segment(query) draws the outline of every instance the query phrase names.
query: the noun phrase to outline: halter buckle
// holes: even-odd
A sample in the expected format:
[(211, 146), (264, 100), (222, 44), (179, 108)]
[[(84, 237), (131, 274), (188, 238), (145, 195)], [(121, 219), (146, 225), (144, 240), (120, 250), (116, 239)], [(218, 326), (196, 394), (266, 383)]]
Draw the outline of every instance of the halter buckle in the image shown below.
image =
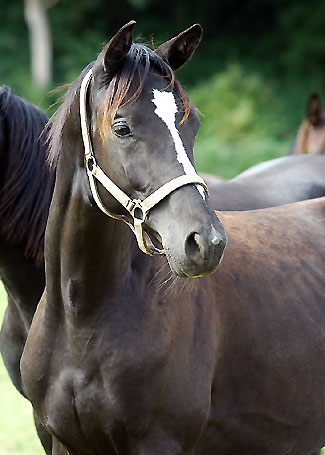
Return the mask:
[(87, 171), (92, 172), (94, 167), (97, 166), (97, 163), (93, 154), (90, 154), (89, 156), (85, 158), (86, 164), (85, 162)]

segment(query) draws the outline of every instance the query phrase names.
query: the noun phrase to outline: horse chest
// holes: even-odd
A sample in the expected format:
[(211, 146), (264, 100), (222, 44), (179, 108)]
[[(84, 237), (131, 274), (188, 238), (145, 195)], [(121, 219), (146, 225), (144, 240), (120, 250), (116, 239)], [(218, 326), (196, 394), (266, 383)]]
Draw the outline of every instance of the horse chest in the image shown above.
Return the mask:
[[(86, 330), (82, 336), (80, 327), (72, 342), (66, 335), (62, 336), (53, 351), (51, 359), (44, 364), (43, 369), (49, 372), (50, 378), (41, 411), (49, 431), (68, 446), (74, 447), (77, 453), (83, 454), (82, 447), (86, 447), (90, 454), (93, 447), (102, 447), (98, 453), (110, 454), (108, 448), (112, 448), (112, 439), (119, 445), (130, 438), (140, 440), (167, 421), (171, 432), (176, 431), (183, 435), (187, 431), (186, 438), (196, 439), (208, 415), (211, 379), (205, 370), (206, 362), (199, 367), (191, 367), (193, 349), (189, 349), (189, 340), (184, 340), (181, 347), (171, 334), (168, 319), (161, 313), (158, 318), (143, 314), (142, 318), (138, 318), (137, 324), (125, 325), (112, 317), (113, 327), (106, 323), (95, 332)], [(190, 432), (185, 428), (191, 428)]]
[(78, 454), (89, 453), (115, 453), (112, 440), (119, 444), (120, 434), (126, 440), (131, 433), (134, 437), (140, 437), (147, 431), (152, 420), (158, 398), (161, 394), (162, 381), (158, 374), (163, 374), (163, 369), (153, 360), (138, 368), (124, 356), (115, 354), (113, 359), (108, 352), (107, 359), (103, 359), (100, 364), (88, 357), (84, 359), (87, 368), (80, 369), (80, 365), (62, 368), (47, 391), (46, 403), (42, 413), (47, 416), (46, 421), (48, 430), (64, 443), (73, 448)]
[[(52, 357), (51, 363), (52, 369), (56, 371), (47, 390), (47, 399), (45, 412), (49, 417), (49, 430), (64, 439), (69, 439), (74, 431), (76, 440), (86, 435), (87, 441), (96, 441), (100, 435), (107, 444), (118, 425), (137, 435), (146, 431), (153, 417), (157, 403), (162, 394), (168, 361), (168, 334), (163, 326), (155, 327), (156, 339), (152, 339), (149, 328), (142, 327), (140, 322), (139, 331), (122, 328), (123, 336), (118, 336), (119, 330), (106, 327), (106, 331), (90, 335), (80, 336), (78, 341), (74, 337), (74, 343), (79, 349), (72, 348), (68, 353), (66, 347), (73, 344), (66, 341), (62, 342), (63, 350), (59, 347)], [(64, 422), (71, 422), (67, 427)]]

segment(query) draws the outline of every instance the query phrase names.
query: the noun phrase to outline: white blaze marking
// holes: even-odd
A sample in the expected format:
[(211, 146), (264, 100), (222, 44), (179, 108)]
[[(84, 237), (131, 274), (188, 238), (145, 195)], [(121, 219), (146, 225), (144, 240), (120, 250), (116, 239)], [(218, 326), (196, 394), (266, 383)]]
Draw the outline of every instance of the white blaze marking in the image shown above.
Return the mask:
[[(196, 172), (190, 160), (189, 159), (176, 126), (176, 114), (178, 110), (173, 93), (164, 91), (162, 92), (156, 89), (153, 89), (154, 97), (152, 101), (156, 107), (154, 111), (157, 116), (160, 117), (167, 126), (172, 136), (175, 146), (178, 162), (182, 164), (184, 171), (186, 175), (196, 175)], [(204, 200), (205, 198), (205, 191), (201, 185), (195, 185)]]

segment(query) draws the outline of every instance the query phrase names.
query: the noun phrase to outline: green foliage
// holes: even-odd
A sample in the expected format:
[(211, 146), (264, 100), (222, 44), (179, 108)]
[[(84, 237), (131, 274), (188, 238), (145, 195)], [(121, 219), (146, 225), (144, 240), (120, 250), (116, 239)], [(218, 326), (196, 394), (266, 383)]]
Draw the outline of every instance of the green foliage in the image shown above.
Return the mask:
[[(54, 78), (53, 87), (72, 81), (88, 63), (95, 58), (102, 46), (120, 26), (132, 19), (136, 19), (138, 23), (136, 31), (149, 42), (152, 37), (156, 45), (196, 22), (200, 22), (204, 29), (204, 38), (198, 50), (189, 63), (178, 72), (179, 79), (187, 89), (191, 99), (204, 115), (196, 146), (198, 168), (229, 177), (255, 162), (283, 154), (293, 138), (303, 115), (305, 102), (309, 93), (316, 90), (325, 95), (325, 81), (323, 77), (325, 29), (325, 4), (323, 0), (286, 0), (250, 0), (246, 2), (235, 0), (220, 0), (216, 2), (205, 2), (173, 0), (128, 0), (113, 2), (80, 0), (73, 4), (68, 0), (60, 0), (49, 10), (54, 52)], [(0, 84), (4, 83), (12, 87), (15, 92), (47, 110), (58, 99), (58, 94), (38, 90), (30, 81), (28, 32), (24, 20), (23, 1), (0, 0), (0, 8), (2, 12), (2, 25), (0, 29)]]
[(253, 164), (285, 154), (288, 147), (288, 143), (293, 132), (289, 135), (281, 106), (275, 95), (275, 88), (258, 74), (248, 72), (238, 63), (231, 63), (224, 70), (189, 92), (190, 99), (203, 115), (201, 115), (201, 127), (197, 137), (195, 158), (198, 168), (203, 171), (217, 174), (228, 178), (232, 177)]
[(139, 10), (143, 10), (149, 6), (151, 2), (151, 0), (129, 0), (130, 5), (131, 5), (137, 9)]
[(255, 74), (245, 74), (242, 67), (237, 63), (232, 63), (227, 66), (224, 71), (217, 74), (197, 88), (191, 91), (191, 100), (199, 109), (206, 118), (204, 125), (205, 131), (217, 139), (237, 141), (255, 134), (263, 134), (260, 130), (259, 119), (263, 113), (267, 110), (268, 105), (272, 100), (270, 88), (265, 86), (261, 78)]
[(281, 58), (283, 63), (291, 72), (296, 71), (299, 75), (308, 72), (313, 72), (322, 70), (325, 62), (324, 46), (325, 34), (324, 24), (325, 10), (325, 3), (321, 0), (312, 0), (307, 3), (303, 2), (294, 2), (283, 11), (278, 20), (280, 30), (286, 37)]
[(11, 2), (0, 0), (1, 21), (0, 34), (0, 84), (4, 83), (13, 87), (16, 91), (19, 86), (18, 80), (28, 75), (29, 70), (28, 66), (29, 62), (29, 52), (27, 30), (24, 20), (23, 2)]

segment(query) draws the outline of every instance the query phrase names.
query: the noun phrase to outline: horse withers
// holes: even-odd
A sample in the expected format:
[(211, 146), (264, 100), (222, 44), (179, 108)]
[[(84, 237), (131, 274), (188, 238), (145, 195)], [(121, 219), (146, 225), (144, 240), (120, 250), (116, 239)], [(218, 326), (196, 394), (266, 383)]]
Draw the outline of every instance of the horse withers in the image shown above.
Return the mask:
[[(201, 37), (201, 27), (194, 26), (158, 48), (155, 54), (142, 46), (131, 44), (132, 22), (115, 35), (94, 64), (71, 87), (52, 130), (52, 159), (58, 161), (56, 186), (51, 206), (45, 244), (46, 290), (37, 308), (24, 350), (21, 365), (25, 389), (43, 426), (53, 437), (53, 455), (128, 454), (204, 454), (269, 453), (306, 454), (321, 447), (325, 440), (323, 403), (325, 386), (321, 360), (324, 356), (325, 286), (321, 277), (325, 264), (324, 200), (309, 201), (262, 211), (221, 214), (223, 225), (208, 209), (204, 185), (191, 168), (191, 150), (197, 127), (197, 118), (174, 78), (171, 68), (176, 69), (190, 57)], [(182, 293), (178, 283), (162, 292), (153, 282), (168, 263), (161, 253), (166, 254), (171, 271), (180, 276), (207, 275), (219, 267), (213, 275), (182, 282)], [(219, 266), (225, 244), (224, 225), (229, 236), (224, 258)]]

